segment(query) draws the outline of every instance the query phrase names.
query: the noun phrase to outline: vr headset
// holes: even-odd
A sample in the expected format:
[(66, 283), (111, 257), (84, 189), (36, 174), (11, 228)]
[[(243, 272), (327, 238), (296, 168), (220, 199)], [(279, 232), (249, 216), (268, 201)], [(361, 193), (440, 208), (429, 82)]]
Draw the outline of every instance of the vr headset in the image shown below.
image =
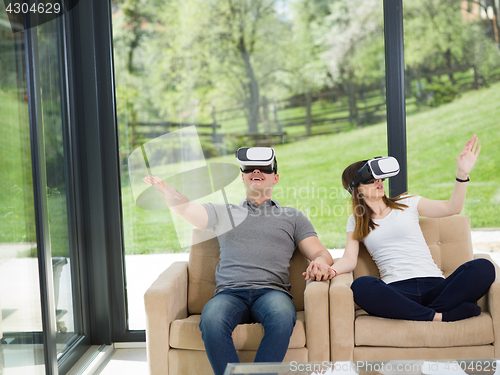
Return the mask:
[(365, 183), (371, 180), (384, 179), (395, 176), (399, 173), (400, 169), (398, 161), (393, 157), (377, 157), (366, 162), (363, 167), (358, 170), (354, 179), (348, 186), (348, 190), (351, 195), (355, 187), (360, 183)]
[(244, 173), (252, 173), (255, 169), (259, 169), (263, 173), (270, 174), (277, 173), (277, 162), (275, 156), (275, 152), (273, 148), (265, 147), (245, 147), (243, 148), (239, 148), (236, 152), (236, 157), (238, 162), (240, 166), (240, 170)]

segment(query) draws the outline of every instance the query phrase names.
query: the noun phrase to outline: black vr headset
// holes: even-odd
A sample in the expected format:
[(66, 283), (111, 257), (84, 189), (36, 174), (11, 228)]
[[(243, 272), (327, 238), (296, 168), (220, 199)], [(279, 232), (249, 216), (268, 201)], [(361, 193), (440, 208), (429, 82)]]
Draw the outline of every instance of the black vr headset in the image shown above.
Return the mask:
[(399, 173), (400, 169), (398, 161), (393, 157), (377, 157), (373, 159), (369, 160), (358, 170), (354, 179), (348, 186), (348, 190), (351, 195), (355, 187), (360, 183), (366, 183), (371, 180), (384, 179), (395, 176)]
[(240, 170), (244, 173), (252, 173), (255, 169), (259, 169), (260, 172), (268, 174), (277, 173), (277, 162), (275, 156), (275, 152), (273, 148), (265, 147), (245, 147), (243, 148), (239, 148), (236, 152), (236, 157), (238, 162), (240, 166)]

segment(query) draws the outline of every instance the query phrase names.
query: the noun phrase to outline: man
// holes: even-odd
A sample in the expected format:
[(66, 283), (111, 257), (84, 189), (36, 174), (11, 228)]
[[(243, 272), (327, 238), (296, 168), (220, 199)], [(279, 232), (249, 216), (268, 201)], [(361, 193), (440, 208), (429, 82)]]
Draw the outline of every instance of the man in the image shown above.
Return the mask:
[(312, 262), (304, 273), (306, 280), (327, 280), (333, 277), (333, 260), (326, 248), (319, 241), (312, 225), (306, 216), (297, 209), (280, 206), (278, 202), (271, 199), (273, 187), (278, 183), (277, 162), (272, 148), (255, 147), (238, 149), (236, 156), (242, 171), (241, 177), (246, 189), (246, 198), (239, 205), (199, 204), (190, 201), (183, 195), (157, 177), (149, 176), (143, 180), (154, 187), (164, 196), (167, 204), (173, 212), (196, 227), (215, 230), (220, 246), (220, 261), (216, 270), (216, 294), (205, 306), (202, 312), (200, 326), (207, 354), (215, 375), (223, 375), (227, 364), (239, 362), (232, 338), (232, 332), (238, 324), (258, 322), (264, 326), (264, 336), (256, 353), (255, 362), (281, 362), (285, 355), (296, 320), (296, 312), (289, 290), (288, 273), (289, 261), (296, 247)]

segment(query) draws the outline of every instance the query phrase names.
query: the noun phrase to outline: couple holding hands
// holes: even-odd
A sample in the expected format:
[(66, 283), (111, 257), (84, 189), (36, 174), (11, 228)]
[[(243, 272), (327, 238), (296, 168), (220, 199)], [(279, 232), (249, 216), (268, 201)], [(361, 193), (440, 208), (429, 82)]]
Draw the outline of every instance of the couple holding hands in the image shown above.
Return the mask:
[(334, 263), (331, 255), (319, 240), (312, 224), (302, 212), (294, 208), (284, 207), (271, 198), (273, 187), (279, 180), (276, 157), (272, 148), (257, 147), (240, 148), (236, 153), (246, 191), (246, 198), (239, 204), (199, 204), (189, 201), (186, 197), (157, 177), (149, 176), (143, 180), (161, 193), (170, 209), (184, 220), (199, 228), (215, 230), (220, 246), (220, 261), (216, 270), (216, 289), (214, 297), (206, 304), (202, 312), (200, 326), (207, 354), (215, 374), (222, 375), (228, 363), (239, 362), (232, 338), (232, 332), (238, 324), (259, 322), (264, 326), (264, 336), (255, 357), (255, 362), (282, 362), (296, 321), (296, 312), (289, 290), (288, 273), (289, 261), (297, 247), (311, 262), (303, 274), (307, 280), (319, 281), (328, 280), (340, 274), (352, 272), (356, 266), (360, 242), (363, 242), (379, 269), (381, 278), (369, 277), (358, 277), (351, 286), (356, 304), (370, 314), (387, 318), (427, 321), (455, 321), (479, 315), (481, 310), (476, 303), (487, 291), (495, 278), (494, 265), (487, 260), (479, 259), (464, 263), (446, 278), (434, 262), (419, 226), (419, 216), (436, 218), (459, 214), (463, 207), (470, 174), (482, 149), (475, 134), (465, 145), (457, 160), (456, 180), (449, 201), (437, 201), (407, 194), (390, 199), (384, 193), (384, 179), (399, 173), (399, 165), (393, 157), (359, 161), (348, 166), (342, 174), (342, 185), (351, 193), (353, 214), (348, 218), (346, 247), (343, 257)]

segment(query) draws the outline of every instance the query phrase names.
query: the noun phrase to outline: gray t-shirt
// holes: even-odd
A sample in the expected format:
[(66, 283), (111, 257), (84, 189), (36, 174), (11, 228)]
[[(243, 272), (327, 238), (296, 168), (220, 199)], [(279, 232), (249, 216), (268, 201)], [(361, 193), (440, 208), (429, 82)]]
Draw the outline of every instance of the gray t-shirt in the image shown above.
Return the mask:
[(258, 207), (249, 201), (245, 200), (238, 205), (232, 204), (227, 205), (207, 203), (203, 204), (208, 214), (208, 224), (206, 229), (213, 229), (217, 235), (220, 246), (220, 261), (216, 269), (216, 287), (215, 294), (225, 289), (246, 289), (269, 288), (281, 290), (288, 292), (290, 288), (288, 268), (290, 260), (296, 247), (303, 239), (317, 235), (309, 219), (300, 211), (294, 208), (280, 206), (278, 202), (269, 199)]

